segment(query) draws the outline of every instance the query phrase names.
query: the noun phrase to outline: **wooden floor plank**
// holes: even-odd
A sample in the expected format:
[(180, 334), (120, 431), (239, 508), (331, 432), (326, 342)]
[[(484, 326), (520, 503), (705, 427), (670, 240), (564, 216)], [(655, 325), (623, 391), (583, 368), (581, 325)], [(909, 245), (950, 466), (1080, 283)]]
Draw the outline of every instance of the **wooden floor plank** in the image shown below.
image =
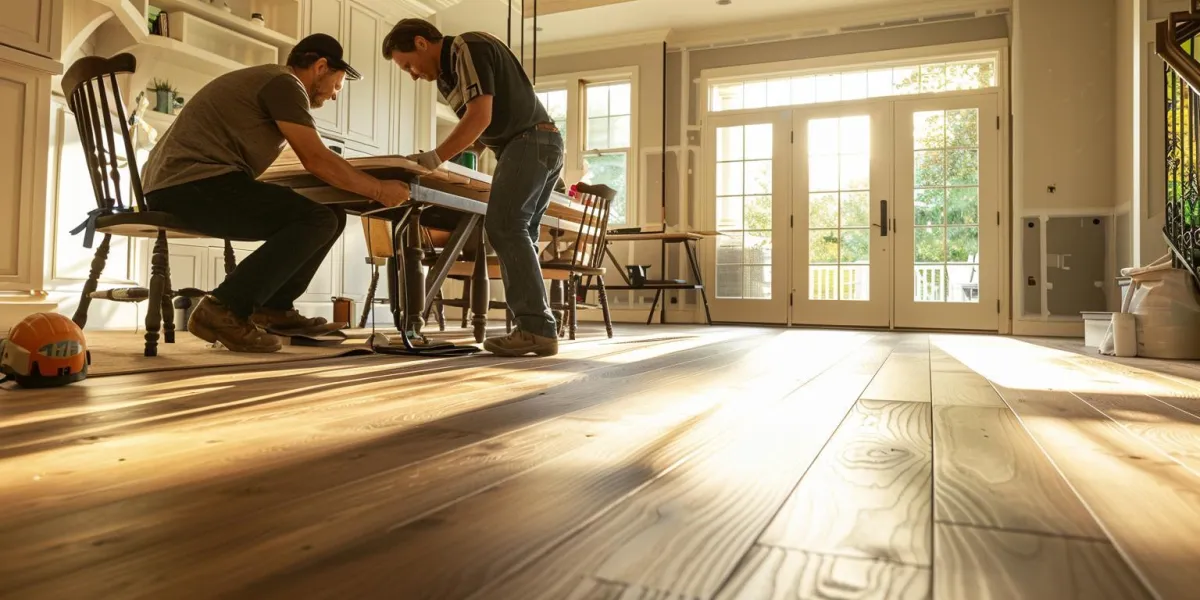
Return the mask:
[(934, 406), (934, 443), (935, 519), (940, 521), (1023, 531), (1106, 539), (1103, 531), (1008, 408), (985, 408), (965, 406)]
[(862, 399), (875, 400), (921, 402), (931, 402), (931, 387), (929, 345), (929, 336), (921, 333), (903, 336), (896, 350), (879, 371), (875, 378), (861, 396)]
[(1176, 462), (1160, 455), (1157, 450), (1070, 393), (997, 388), (1002, 395), (1109, 535), (1112, 541), (1150, 589), (1162, 600), (1194, 598), (1195, 586), (1194, 566), (1200, 563), (1200, 479)]
[(932, 403), (936, 406), (966, 406), (1000, 408), (1007, 407), (986, 378), (974, 372), (949, 372), (932, 370), (930, 376), (930, 383)]
[[(136, 502), (113, 502), (48, 520), (5, 521), (0, 529), (0, 575), (12, 570), (10, 577), (0, 576), (0, 591), (7, 586), (43, 585), (67, 598), (72, 586), (82, 581), (100, 594), (93, 577), (115, 587), (151, 564), (162, 574), (155, 585), (169, 585), (175, 577), (220, 577), (233, 586), (262, 569), (279, 568), (305, 559), (311, 548), (350, 543), (357, 537), (480, 490), (616, 431), (668, 427), (670, 418), (682, 422), (705, 410), (702, 402), (680, 408), (656, 421), (623, 421), (606, 425), (603, 421), (570, 419), (544, 427), (520, 428), (527, 420), (521, 403), (505, 404), (511, 413), (510, 426), (520, 431), (510, 439), (471, 446), (429, 462), (413, 462), (425, 456), (414, 447), (399, 444), (422, 440), (399, 431), (391, 456), (377, 448), (365, 460), (344, 456), (311, 464), (301, 461), (295, 468), (232, 481), (202, 482), (181, 490), (172, 489), (138, 498)], [(654, 403), (673, 388), (705, 380), (696, 375), (736, 363), (740, 354), (778, 336), (748, 336), (715, 350), (705, 347), (694, 349), (703, 362), (647, 383), (634, 376), (609, 381), (601, 377), (590, 386), (576, 385), (554, 396), (578, 399), (582, 409), (612, 399), (627, 406)], [(232, 544), (247, 554), (219, 552)], [(500, 425), (499, 414), (488, 418), (489, 428)], [(683, 363), (690, 355), (684, 352), (673, 356)], [(247, 556), (268, 556), (271, 560), (247, 560)], [(468, 414), (460, 419), (464, 428), (470, 427)], [(559, 413), (547, 411), (539, 414), (542, 419)], [(641, 363), (651, 369), (655, 360)]]
[(1077, 396), (1164, 454), (1175, 460), (1196, 475), (1200, 475), (1200, 418), (1158, 399), (1143, 395), (1080, 393)]
[(977, 600), (1150, 600), (1150, 596), (1116, 550), (1106, 541), (1093, 541), (1000, 531), (939, 523), (936, 527), (936, 557), (934, 569), (934, 598), (967, 598)]
[[(421, 486), (420, 495), (388, 497), (376, 489), (372, 503), (340, 494), (332, 498), (347, 520), (311, 519), (306, 532), (290, 531), (249, 547), (240, 546), (245, 554), (211, 558), (184, 568), (179, 564), (159, 577), (179, 587), (214, 586), (213, 593), (238, 589), (246, 598), (294, 597), (321, 589), (322, 597), (352, 597), (385, 588), (404, 598), (463, 597), (532, 552), (554, 544), (561, 536), (695, 452), (706, 440), (690, 433), (704, 428), (718, 434), (724, 421), (716, 416), (722, 409), (734, 414), (750, 414), (766, 376), (793, 360), (818, 362), (830, 349), (813, 345), (808, 356), (793, 351), (804, 344), (801, 337), (775, 343), (759, 343), (736, 359), (717, 357), (707, 377), (694, 377), (672, 386), (635, 392), (633, 387), (620, 387), (615, 393), (631, 407), (646, 402), (660, 403), (659, 418), (610, 423), (589, 443), (574, 450), (549, 454), (536, 468), (486, 486), (472, 485), (475, 491), (432, 506), (432, 499), (457, 480), (453, 463), (433, 461), (425, 465), (426, 476), (398, 473), (389, 477), (390, 482)], [(208, 544), (228, 540), (228, 531), (208, 536)], [(627, 386), (649, 383), (639, 378), (628, 378)], [(783, 371), (787, 378), (797, 377), (795, 369)], [(582, 420), (600, 429), (604, 423)], [(155, 589), (166, 594), (170, 586)]]
[(860, 400), (763, 535), (760, 543), (810, 552), (895, 561), (916, 566), (931, 565), (932, 515), (931, 405), (921, 403)]
[(652, 589), (667, 590), (683, 597), (712, 598), (752, 545), (803, 474), (891, 350), (889, 344), (868, 344), (773, 407), (765, 407), (738, 427), (728, 425), (700, 453), (613, 508), (594, 523), (499, 584), (481, 591), (479, 597), (531, 597), (540, 590), (557, 587), (556, 581), (582, 574)]
[(929, 569), (885, 561), (818, 554), (759, 545), (752, 549), (736, 574), (721, 591), (715, 600), (783, 600), (806, 599), (872, 600), (923, 600), (931, 598), (931, 574)]
[[(67, 433), (38, 433), (38, 451), (12, 469), (0, 469), (0, 501), (14, 518), (43, 520), (85, 506), (111, 502), (195, 481), (197, 469), (207, 477), (242, 478), (333, 454), (410, 427), (447, 420), (500, 403), (534, 397), (549, 390), (567, 389), (597, 373), (611, 371), (612, 376), (647, 373), (715, 352), (727, 338), (720, 336), (711, 340), (683, 340), (655, 346), (627, 345), (597, 346), (564, 361), (492, 364), (492, 360), (460, 361), (458, 369), (426, 371), (414, 382), (374, 375), (365, 383), (352, 375), (222, 386), (160, 410), (160, 423), (140, 425), (143, 415), (105, 412), (102, 438), (88, 439), (97, 431), (75, 430), (76, 424), (62, 424)], [(578, 396), (555, 394), (556, 399), (579, 402)], [(742, 340), (766, 334), (745, 332)], [(533, 420), (551, 415), (538, 413)]]

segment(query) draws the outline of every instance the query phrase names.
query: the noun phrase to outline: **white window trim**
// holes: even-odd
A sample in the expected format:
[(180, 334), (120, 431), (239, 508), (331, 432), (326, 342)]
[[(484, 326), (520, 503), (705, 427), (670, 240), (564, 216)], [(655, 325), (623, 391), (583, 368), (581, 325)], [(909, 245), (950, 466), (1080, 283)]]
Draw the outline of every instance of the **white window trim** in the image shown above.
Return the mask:
[(645, 223), (645, 208), (641, 194), (643, 183), (640, 177), (639, 98), (639, 69), (636, 65), (607, 69), (566, 73), (547, 76), (540, 74), (534, 91), (540, 92), (566, 88), (568, 112), (563, 178), (568, 181), (576, 181), (583, 173), (584, 136), (586, 117), (582, 109), (585, 103), (581, 88), (585, 84), (598, 84), (628, 81), (631, 87), (630, 141), (626, 187), (626, 222), (621, 226), (626, 227), (640, 226)]

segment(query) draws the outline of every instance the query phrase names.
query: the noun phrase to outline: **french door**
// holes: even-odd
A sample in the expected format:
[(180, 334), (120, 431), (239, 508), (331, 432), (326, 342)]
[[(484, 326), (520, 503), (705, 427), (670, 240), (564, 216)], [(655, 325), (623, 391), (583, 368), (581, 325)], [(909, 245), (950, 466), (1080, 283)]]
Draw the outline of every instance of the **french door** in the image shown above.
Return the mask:
[(999, 327), (1000, 268), (999, 157), (998, 96), (993, 93), (895, 102), (896, 189), (895, 274), (894, 296), (895, 326), (905, 328), (939, 328), (995, 331)]
[(792, 286), (791, 322), (799, 324), (874, 327), (887, 327), (890, 322), (891, 239), (889, 235), (892, 158), (890, 103), (879, 103), (824, 107), (794, 111), (793, 173)]
[(715, 321), (757, 323), (785, 323), (787, 318), (788, 290), (787, 256), (790, 207), (789, 203), (791, 110), (763, 114), (716, 116), (710, 118), (712, 125), (707, 131), (706, 155), (708, 189), (716, 191), (709, 219), (719, 234), (713, 242), (716, 260), (707, 260), (705, 279), (710, 290), (710, 309)]

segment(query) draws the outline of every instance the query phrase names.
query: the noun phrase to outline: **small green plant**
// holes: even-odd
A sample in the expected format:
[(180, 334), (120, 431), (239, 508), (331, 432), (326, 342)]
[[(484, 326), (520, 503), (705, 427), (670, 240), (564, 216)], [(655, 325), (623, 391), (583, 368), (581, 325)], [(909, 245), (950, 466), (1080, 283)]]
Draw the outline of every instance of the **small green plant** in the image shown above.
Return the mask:
[(154, 78), (151, 83), (151, 89), (157, 92), (169, 92), (173, 94), (178, 94), (178, 90), (172, 87), (169, 81)]

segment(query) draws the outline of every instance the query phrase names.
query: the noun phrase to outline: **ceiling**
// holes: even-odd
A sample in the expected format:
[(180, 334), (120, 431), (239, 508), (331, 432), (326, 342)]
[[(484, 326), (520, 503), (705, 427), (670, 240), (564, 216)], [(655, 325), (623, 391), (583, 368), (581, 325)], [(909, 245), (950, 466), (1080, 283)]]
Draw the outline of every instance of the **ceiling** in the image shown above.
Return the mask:
[[(929, 4), (929, 0), (730, 0), (730, 5), (718, 5), (716, 0), (539, 0), (538, 9), (539, 44), (616, 35), (655, 30), (688, 30), (767, 21), (822, 13), (860, 11), (864, 9), (892, 9)], [(504, 39), (509, 0), (461, 0), (461, 2), (439, 12), (442, 29), (448, 33), (483, 30)], [(520, 19), (520, 0), (512, 0), (514, 46), (521, 33), (516, 24)], [(526, 19), (526, 43), (531, 43), (532, 19)], [(531, 7), (533, 0), (525, 0)], [(527, 17), (533, 13), (527, 9)]]

